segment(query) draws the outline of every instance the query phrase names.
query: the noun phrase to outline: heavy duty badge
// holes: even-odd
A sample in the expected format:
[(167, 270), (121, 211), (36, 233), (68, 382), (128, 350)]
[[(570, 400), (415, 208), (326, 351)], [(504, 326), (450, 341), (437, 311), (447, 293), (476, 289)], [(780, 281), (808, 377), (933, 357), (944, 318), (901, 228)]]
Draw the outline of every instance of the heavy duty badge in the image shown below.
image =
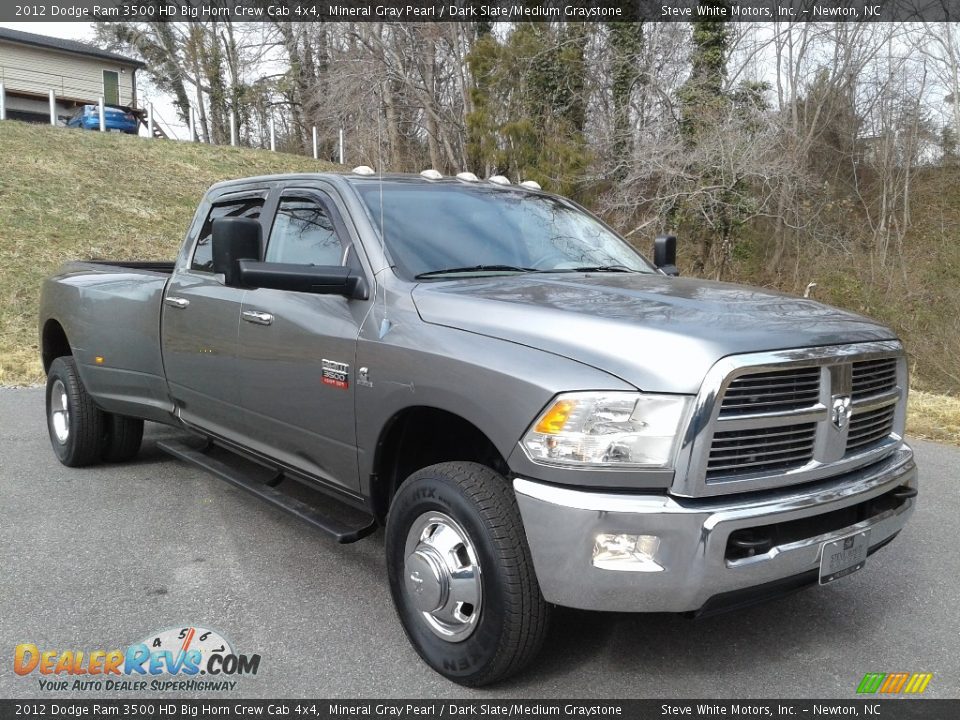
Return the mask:
[(342, 389), (347, 389), (349, 386), (349, 365), (341, 362), (326, 359), (322, 359), (322, 380), (323, 384)]

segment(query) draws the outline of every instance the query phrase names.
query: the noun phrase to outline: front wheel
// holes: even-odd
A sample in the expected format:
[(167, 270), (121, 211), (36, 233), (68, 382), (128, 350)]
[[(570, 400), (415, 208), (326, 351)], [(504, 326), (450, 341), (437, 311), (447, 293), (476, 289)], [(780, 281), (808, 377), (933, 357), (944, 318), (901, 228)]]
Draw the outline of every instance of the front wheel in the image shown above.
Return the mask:
[(53, 450), (63, 464), (70, 467), (79, 467), (98, 462), (101, 458), (103, 431), (103, 413), (99, 410), (86, 390), (79, 376), (74, 358), (70, 356), (56, 358), (51, 365), (48, 374), (46, 389), (46, 408), (48, 429)]
[(434, 670), (462, 685), (481, 687), (520, 672), (537, 654), (547, 631), (549, 607), (540, 593), (514, 494), (506, 479), (486, 466), (464, 462), (441, 463), (416, 472), (402, 485), (391, 504), (386, 529), (387, 563), (392, 596), (403, 627), (417, 652)]

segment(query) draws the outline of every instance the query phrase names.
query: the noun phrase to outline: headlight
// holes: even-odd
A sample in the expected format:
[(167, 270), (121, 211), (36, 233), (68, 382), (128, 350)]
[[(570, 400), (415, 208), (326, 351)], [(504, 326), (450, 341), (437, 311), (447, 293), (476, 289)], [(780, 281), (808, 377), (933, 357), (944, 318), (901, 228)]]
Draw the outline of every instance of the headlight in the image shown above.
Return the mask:
[(521, 443), (533, 462), (585, 467), (669, 467), (672, 463), (682, 424), (686, 417), (691, 398), (683, 396), (620, 392), (578, 392), (559, 395), (534, 423)]

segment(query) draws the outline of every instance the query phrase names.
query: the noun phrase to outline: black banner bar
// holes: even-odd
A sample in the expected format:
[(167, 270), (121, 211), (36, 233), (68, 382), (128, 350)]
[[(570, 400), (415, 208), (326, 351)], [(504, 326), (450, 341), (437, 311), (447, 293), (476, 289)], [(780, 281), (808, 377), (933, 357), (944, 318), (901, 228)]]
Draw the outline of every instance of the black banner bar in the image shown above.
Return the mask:
[(960, 0), (508, 0), (284, 0), (54, 0), (0, 3), (0, 21), (62, 22), (125, 21), (200, 21), (223, 20), (256, 22), (289, 21), (328, 21), (375, 22), (393, 21), (448, 22), (469, 21), (502, 22), (530, 21), (535, 22), (573, 21), (592, 22), (668, 22), (713, 19), (737, 22), (791, 22), (841, 21), (848, 22), (894, 21), (960, 21)]
[(626, 718), (630, 720), (658, 720), (662, 718), (809, 718), (832, 717), (879, 718), (883, 720), (937, 720), (960, 717), (960, 700), (912, 699), (880, 699), (874, 695), (852, 700), (627, 700), (623, 701), (593, 700), (511, 700), (507, 699), (445, 700), (280, 700), (212, 698), (204, 700), (156, 699), (68, 699), (0, 700), (0, 719), (29, 718), (52, 720), (75, 718), (150, 718), (165, 720), (220, 718), (229, 720), (250, 718), (343, 720), (350, 718), (391, 718), (395, 720), (420, 720), (442, 718), (465, 720), (487, 720), (501, 718)]

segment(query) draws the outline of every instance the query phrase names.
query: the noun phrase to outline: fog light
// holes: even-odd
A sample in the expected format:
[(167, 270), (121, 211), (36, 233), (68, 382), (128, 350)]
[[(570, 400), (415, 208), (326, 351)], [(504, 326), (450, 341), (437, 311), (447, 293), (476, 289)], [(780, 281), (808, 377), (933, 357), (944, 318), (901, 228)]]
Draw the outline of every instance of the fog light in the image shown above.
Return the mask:
[(599, 569), (626, 571), (653, 572), (663, 571), (663, 567), (654, 560), (660, 545), (660, 537), (652, 535), (613, 534), (603, 533), (596, 536), (593, 552), (593, 565)]

